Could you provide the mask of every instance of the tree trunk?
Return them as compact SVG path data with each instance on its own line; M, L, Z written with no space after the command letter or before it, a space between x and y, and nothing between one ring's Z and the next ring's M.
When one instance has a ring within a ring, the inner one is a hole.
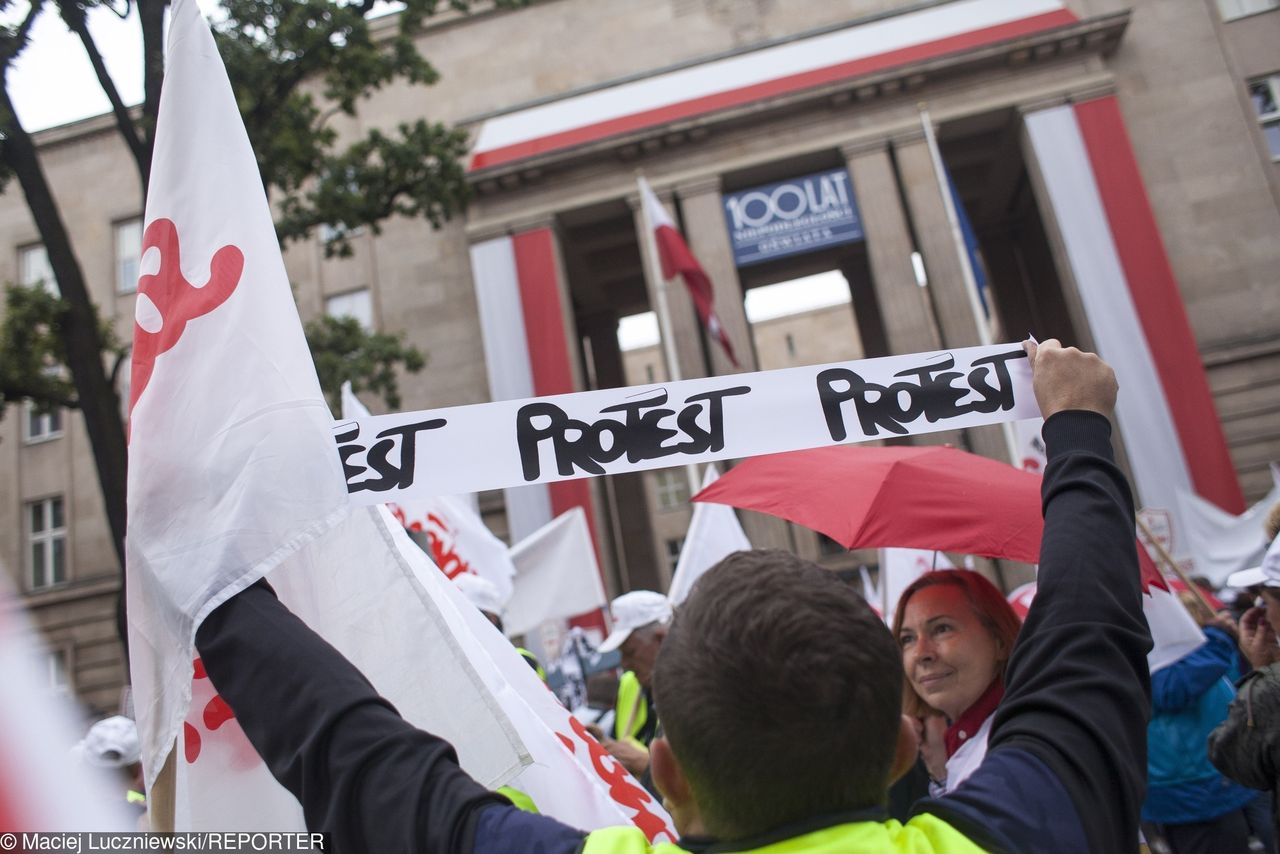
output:
M22 128L13 109L6 86L0 85L0 122L3 126L3 159L17 177L38 230L63 299L68 306L62 319L67 361L90 442L123 585L125 561L127 443L117 393L109 381L103 361L104 346L86 283L29 134Z

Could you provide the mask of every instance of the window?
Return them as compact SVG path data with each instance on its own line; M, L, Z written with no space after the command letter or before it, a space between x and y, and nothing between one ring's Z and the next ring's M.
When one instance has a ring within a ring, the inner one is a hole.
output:
M115 234L115 269L117 293L126 294L135 292L138 284L142 239L142 218L135 218L115 224Z
M326 314L336 318L349 317L355 318L365 330L373 330L373 317L371 295L369 288L363 289L327 298L325 305Z
M689 500L688 478L686 470L682 468L661 469L655 473L655 480L657 488L657 498L660 509L673 509L685 506Z
M655 382L655 372L653 363L646 363L644 367L645 368L646 382L647 383L651 384Z
M63 499L59 496L27 503L29 574L32 591L66 582L66 524Z
M1223 20L1228 21L1247 16L1280 8L1280 0L1217 0L1220 13Z
M1261 126L1272 160L1280 160L1280 73L1263 79L1252 81L1249 85L1250 97Z
M64 649L48 651L46 663L47 686L52 694L65 696L71 694L72 688L69 677L68 652Z
M40 244L19 249L19 271L18 284L27 287L43 286L46 290L53 294L58 294L57 286L45 247Z
M666 552L666 556L669 570L674 572L683 546L684 538L676 538L665 540Z
M61 408L55 408L43 413L28 400L25 406L24 414L25 438L26 442L38 442L56 438L62 435L63 429L62 420L63 416Z

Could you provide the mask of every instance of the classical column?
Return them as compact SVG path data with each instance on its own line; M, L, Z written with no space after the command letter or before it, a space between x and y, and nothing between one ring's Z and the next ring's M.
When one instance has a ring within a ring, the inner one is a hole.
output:
M903 354L938 349L940 341L924 289L918 285L911 261L913 245L893 168L885 142L878 141L870 145L848 146L843 151L863 224L874 288L890 354Z
M928 285L944 348L978 346L981 342L976 318L965 289L960 253L953 238L942 195L944 191L938 179L926 141L922 132L894 139L894 149L912 220L928 278ZM968 429L970 449L984 456L1009 462L1009 451L1001 426L996 425Z
M640 209L639 194L628 195L627 201L633 213L650 306L656 313L658 305L657 289L666 286L671 329L679 366L678 374L683 379L703 377L708 374L703 354L698 319L682 282L678 280L664 283L660 270L654 270L648 243L652 238ZM674 214L674 197L670 190L654 188L655 194L668 212ZM673 375L669 364L668 376Z
M757 366L749 323L746 318L742 288L738 277L722 203L720 176L711 176L682 184L676 188L682 214L686 238L693 253L707 273L712 283L716 313L734 350L740 367L735 368L717 342L708 340L713 375L719 375L755 370Z
M607 586L613 594L632 589L662 590L659 560L666 560L655 552L653 530L643 471L594 478L601 509L599 520L603 542L613 543L613 577ZM617 337L618 317L615 311L605 310L578 317L578 329L590 343L595 380L594 387L598 389L616 388L626 386L623 360Z

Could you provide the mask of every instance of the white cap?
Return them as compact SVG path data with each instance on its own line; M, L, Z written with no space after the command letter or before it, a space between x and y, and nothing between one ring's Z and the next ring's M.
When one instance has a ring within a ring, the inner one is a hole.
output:
M134 721L124 716L116 715L102 720L92 725L84 739L76 745L74 752L87 763L96 767L109 768L124 767L140 761L140 744L136 725Z
M635 630L656 622L663 624L669 622L673 614L672 607L667 597L654 591L641 590L629 592L612 600L610 608L615 628L599 647L597 652L604 653L611 652L619 648Z
M1259 566L1232 573L1227 579L1227 587L1244 588L1260 585L1267 587L1280 588L1280 535L1271 544L1267 550L1262 562Z
M471 572L464 572L454 577L453 582L471 604L482 612L501 616L503 610L498 589L493 583Z

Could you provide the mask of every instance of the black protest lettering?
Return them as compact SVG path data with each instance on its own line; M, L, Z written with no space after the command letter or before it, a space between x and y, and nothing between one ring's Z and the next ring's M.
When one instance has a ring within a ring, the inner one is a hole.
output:
M1026 351L1019 349L976 359L972 363L973 368L968 375L968 380L974 391L981 395L982 399L971 404L972 411L987 413L1012 410L1015 404L1012 379L1008 367L1010 361L1027 357ZM993 386L987 382L987 375L989 371L994 374L997 384Z
M748 394L752 389L748 386L736 386L730 388L711 391L690 396L685 402L695 404L706 401L708 413L708 429L702 432L695 422L701 407L686 407L680 414L678 421L679 426L692 437L698 436L696 444L686 450L687 443L679 447L683 453L696 454L722 451L724 446L723 411L723 398ZM693 416L685 419L691 411Z
M440 428L447 423L445 419L431 419L425 421L393 427L376 434L374 443L368 450L366 462L380 477L349 486L351 492L365 490L380 492L396 489L406 489L415 482L416 436L418 432ZM399 464L391 462L390 454L399 446Z
M602 413L622 412L626 414L625 431L621 439L625 446L628 462L633 463L664 457L676 452L675 448L663 445L667 440L677 435L677 431L660 425L662 420L675 414L675 410L664 408L655 408L667 403L669 396L665 389L660 389L656 394L645 399L618 404L601 409Z
M852 400L864 435L871 437L878 436L881 429L899 435L906 435L908 431L901 424L915 419L920 413L910 394L916 387L908 383L899 383L887 386L869 382L853 371L843 368L832 368L820 372L817 377L818 391L829 433L834 441L844 441L848 435L841 407L843 403ZM900 406L899 393L904 391L909 395L907 407ZM840 385L847 385L848 389L840 390Z
M909 411L903 411L900 423L908 423L923 413L930 423L962 414L969 410L959 406L959 400L969 393L969 389L952 387L952 381L965 377L962 372L946 370L955 367L954 357L950 357L935 365L927 365L909 369L896 373L894 377L917 377L918 386L895 384L892 388L908 393L913 403Z
M1014 405L1012 380L1007 362L1026 356L1021 349L975 359L967 370L955 370L955 358L949 355L938 361L903 370L893 374L904 381L882 385L865 380L857 373L846 368L830 368L817 374L818 393L829 433L834 441L844 441L848 434L841 406L852 400L864 436L877 437L883 431L897 435L906 435L910 432L907 426L923 415L930 424L972 413L988 413L1011 410ZM961 403L971 392L977 395L972 401Z
M343 469L344 478L348 485L348 493L359 491L360 487L352 487L351 480L368 470L366 466L354 465L349 462L350 458L366 450L365 445L357 444L353 441L359 437L360 427L358 423L354 423L351 429L335 436L335 440L339 446L339 454Z
M542 477L539 449L543 442L550 440L559 475L567 477L583 473L604 474L603 464L613 463L625 454L631 464L678 454L694 455L724 448L723 398L749 393L750 387L740 386L692 395L679 411L664 406L670 397L664 389L645 397L602 408L600 413L622 413L622 419L603 417L590 423L570 418L556 405L543 400L525 405L517 413L516 434L525 482L534 482ZM683 443L667 444L670 439L680 436L682 431L688 438ZM708 426L704 429L697 420L705 410ZM674 415L675 427L667 426Z
M517 414L516 432L524 479L528 482L537 481L541 475L538 447L543 440L551 440L559 475L573 476L575 466L591 474L603 474L603 470L592 458L590 450L593 426L580 420L568 418L565 412L556 405L546 402L534 402L521 407ZM536 418L547 418L547 427L539 428L533 423ZM576 440L571 440L568 435L571 431L580 434Z

